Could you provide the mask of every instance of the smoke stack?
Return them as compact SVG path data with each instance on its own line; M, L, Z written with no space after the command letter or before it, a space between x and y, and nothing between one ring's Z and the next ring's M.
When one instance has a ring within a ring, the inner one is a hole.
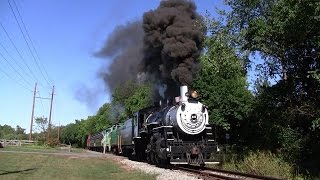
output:
M188 91L188 87L186 86L180 86L180 102L184 102L188 100L188 97L186 95Z

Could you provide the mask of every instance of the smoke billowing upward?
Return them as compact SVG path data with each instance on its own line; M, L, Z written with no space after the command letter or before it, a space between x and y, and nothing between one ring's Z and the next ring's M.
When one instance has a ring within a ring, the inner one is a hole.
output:
M174 80L176 85L189 85L192 83L194 71L196 71L198 62L197 59L199 57L204 37L204 33L201 29L203 21L201 17L196 11L196 7L193 2L184 0L171 0L169 1L161 1L160 6L156 9L145 13L143 17L143 28L145 33L144 40L144 58L142 62L144 71L155 74L160 78L162 83L167 84L169 89L171 84L175 84L171 81Z
M109 89L113 91L115 87L131 80L141 83L147 82L153 84L154 94L154 100L165 99L169 97L172 98L178 95L180 85L191 85L194 73L197 69L199 55L201 50L201 46L204 39L204 33L201 28L203 21L201 17L196 11L196 7L193 2L185 0L171 0L169 1L161 1L157 9L144 13L142 22L140 21L129 23L124 26L117 27L109 37L104 46L97 54L97 56L104 57L112 60L111 65L107 68L102 69L99 73L106 83Z
M111 34L106 42L104 46L96 55L100 57L106 57L111 59L112 61L111 65L107 68L101 69L99 74L103 79L109 88L112 90L119 85L123 84L130 80L135 80L138 73L138 67L143 57L142 48L143 50L143 35L144 35L141 22L139 21L129 23L124 26L118 26Z

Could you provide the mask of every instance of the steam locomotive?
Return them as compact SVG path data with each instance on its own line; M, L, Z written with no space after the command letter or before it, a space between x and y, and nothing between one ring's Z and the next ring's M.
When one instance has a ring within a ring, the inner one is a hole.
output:
M117 124L102 132L92 136L88 136L87 143L87 147L92 150L102 150L103 141L107 150L117 154L121 154L139 159L145 159L149 162L155 164L190 164L203 166L210 163L219 163L214 158L214 154L218 151L218 147L214 137L213 128L208 122L209 117L207 107L197 100L197 92L188 93L188 86L180 86L180 98L176 100L176 104L163 106L155 106L143 109L135 113L131 119L129 119L122 124Z

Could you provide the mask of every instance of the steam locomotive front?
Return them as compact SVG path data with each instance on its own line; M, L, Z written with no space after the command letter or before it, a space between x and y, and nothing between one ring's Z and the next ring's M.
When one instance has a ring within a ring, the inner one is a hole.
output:
M199 134L205 130L206 126L207 124L208 126L208 117L209 119L208 112L206 106L196 100L196 97L192 97L192 96L196 96L196 94L190 94L189 96L187 86L181 86L180 91L180 97L179 104L170 108L166 115L166 124L169 125L173 126L181 132L181 133L193 135Z
M165 107L158 111L153 112L146 120L146 125L151 138L145 152L147 153L147 158L150 162L159 161L168 161L173 164L192 164L203 165L206 163L216 163L216 160L210 158L211 154L215 152L217 148L217 144L214 139L211 125L208 122L209 118L208 114L207 107L197 100L197 94L194 92L189 94L187 86L180 86L180 97L178 102L177 100L175 105Z

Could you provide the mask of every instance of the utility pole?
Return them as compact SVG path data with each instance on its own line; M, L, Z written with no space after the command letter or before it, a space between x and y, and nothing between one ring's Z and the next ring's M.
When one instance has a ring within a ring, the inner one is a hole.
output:
M35 82L34 92L33 97L33 103L32 110L31 119L30 128L29 139L31 142L32 138L32 133L33 123L34 115L35 101L36 96L37 82Z
M50 110L49 116L48 131L48 136L47 140L49 141L51 128L51 122L52 108L53 102L54 90L54 86L53 86L51 95L51 99Z
M60 122L59 120L58 133L58 141L60 144Z

